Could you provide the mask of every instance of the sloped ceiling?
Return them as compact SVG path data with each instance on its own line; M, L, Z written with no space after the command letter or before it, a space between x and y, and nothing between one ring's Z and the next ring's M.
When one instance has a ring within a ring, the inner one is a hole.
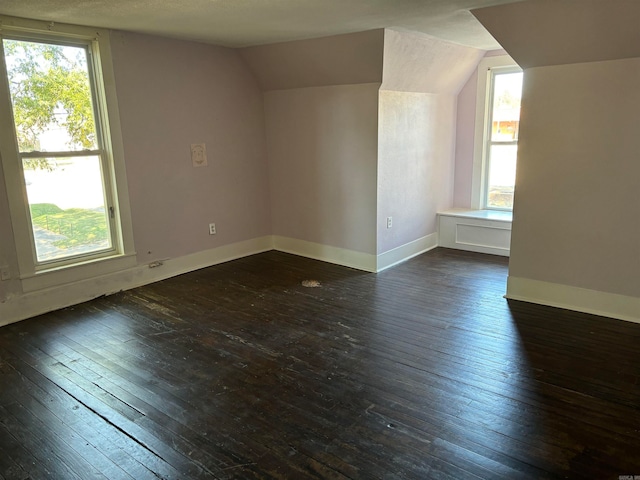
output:
M253 71L263 91L294 88L301 88L325 85L339 85L382 82L384 41L385 30L379 29L363 32L257 46L243 48L238 51Z
M470 13L470 9L514 2L518 0L1 0L0 14L50 21L124 30L174 37L233 47L240 47L320 37L383 28L392 28L423 33L445 40L482 49L500 48L495 40Z
M381 84L381 89L406 92L439 93L457 94L484 53L480 50L440 40L430 36L387 29L379 29L356 33L243 48L238 51L254 73L263 91L319 86L376 83Z
M522 2L479 9L471 11L493 35L522 68L541 66L602 61L627 58L640 57L640 0L528 0Z

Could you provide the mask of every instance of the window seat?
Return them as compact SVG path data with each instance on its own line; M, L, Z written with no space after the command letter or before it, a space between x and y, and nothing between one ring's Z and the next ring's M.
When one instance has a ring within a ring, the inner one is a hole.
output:
M439 246L504 256L509 256L511 232L512 212L508 211L482 210L457 209L438 212Z

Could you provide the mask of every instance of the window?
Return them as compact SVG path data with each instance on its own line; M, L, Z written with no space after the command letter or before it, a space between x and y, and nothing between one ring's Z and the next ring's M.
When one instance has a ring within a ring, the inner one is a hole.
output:
M472 199L474 208L485 209L511 210L513 206L521 97L523 76L522 71L511 58L503 57L488 57L480 63L479 71L474 170Z
M131 251L132 243L129 223L121 219L129 217L122 158L115 155L121 148L114 92L105 88L105 72L112 77L108 47L108 33L82 28L4 17L0 34L0 152L5 175L22 279L42 273L123 256Z

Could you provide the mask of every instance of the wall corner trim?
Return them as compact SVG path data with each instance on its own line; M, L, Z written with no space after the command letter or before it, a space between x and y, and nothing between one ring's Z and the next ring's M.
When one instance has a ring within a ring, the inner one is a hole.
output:
M508 277L506 298L555 307L623 320L640 323L640 297L634 297L564 285L517 277L510 276Z
M438 233L436 232L390 250L377 256L376 272L380 272L428 251L432 250L438 246Z

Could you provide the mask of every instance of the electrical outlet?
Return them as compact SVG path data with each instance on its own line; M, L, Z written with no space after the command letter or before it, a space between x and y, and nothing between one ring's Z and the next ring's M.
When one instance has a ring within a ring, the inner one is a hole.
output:
M6 281L10 279L11 277L10 270L8 266L4 266L0 267L0 281Z
M215 235L216 233L216 228L215 223L210 223L209 226L209 234L211 235Z
M393 228L392 227L392 217L387 217L387 229Z

